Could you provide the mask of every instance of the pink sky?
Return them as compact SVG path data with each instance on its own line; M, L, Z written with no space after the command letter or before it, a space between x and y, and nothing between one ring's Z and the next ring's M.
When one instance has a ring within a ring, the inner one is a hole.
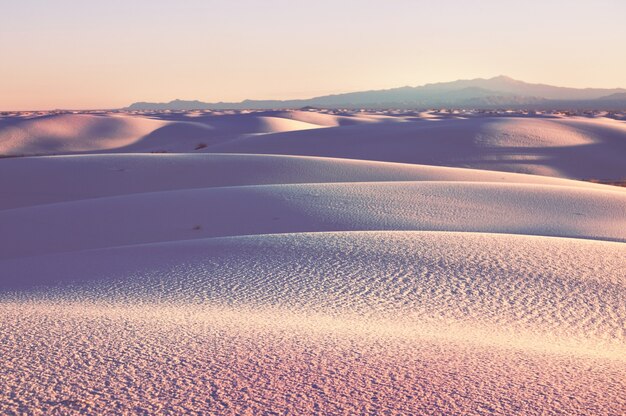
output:
M123 1L91 2L64 0L52 2L36 0L4 3L0 17L0 110L67 108L108 108L125 106L135 101L168 101L176 98L209 101L237 101L245 99L303 98L331 93L402 86L504 74L521 80L577 87L626 87L626 58L622 43L626 36L626 4L623 0L575 1L450 1L446 2L422 1L332 1L296 2L283 0L257 1Z

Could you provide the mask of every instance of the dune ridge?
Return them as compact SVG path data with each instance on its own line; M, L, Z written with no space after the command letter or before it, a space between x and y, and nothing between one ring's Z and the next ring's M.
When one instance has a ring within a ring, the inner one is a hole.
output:
M218 112L174 113L169 112L121 113L112 115L54 114L42 116L0 118L0 156L96 153L189 153L196 152L281 154L346 158L493 170L577 179L621 180L626 176L621 157L626 151L626 125L623 120L601 116L588 117L547 114L532 116L512 113L496 114L431 112L426 113L358 112L321 113L310 111L233 111L227 114Z
M4 160L0 165L0 186L5 197L0 202L0 210L19 207L109 196L158 191L231 186L280 184L391 181L439 181L529 183L568 186L604 190L619 191L623 189L594 183L542 176L459 168L371 161L301 156L238 154L203 154L97 154L62 156L13 158ZM160 175L160 181L154 181L154 175Z
M616 415L624 413L626 357L626 189L574 180L624 176L624 122L601 117L515 116L440 113L274 111L256 112L194 112L4 117L0 122L0 154L67 152L59 156L0 158L0 365L3 369L0 414L173 413L184 414L577 414Z
M492 232L550 236L574 237L626 242L626 192L592 190L544 185L451 182L370 182L357 183L240 186L155 192L66 202L0 211L0 218L4 231L12 238L2 241L0 258L21 257L47 253L121 245L222 236L325 231L396 230L426 230Z

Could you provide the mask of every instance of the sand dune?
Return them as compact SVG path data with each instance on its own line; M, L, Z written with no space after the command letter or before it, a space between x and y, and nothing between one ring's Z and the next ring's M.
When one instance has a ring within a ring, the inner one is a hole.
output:
M215 306L234 306L284 309L287 304L293 313L302 312L357 319L397 320L385 328L346 328L347 331L385 331L403 333L409 325L425 326L448 324L447 320L476 326L476 331L457 328L461 333L430 334L434 337L472 339L474 343L494 342L480 333L481 325L497 334L517 330L519 337L505 342L510 346L525 347L525 336L555 336L554 343L543 343L540 338L535 339L537 349L559 348L559 342L589 342L589 353L619 358L626 335L617 317L626 313L621 292L626 282L616 271L623 268L626 257L626 244L563 238L484 233L372 231L282 234L212 238L181 242L138 245L42 256L35 261L31 258L1 260L2 268L13 276L5 281L6 286L32 288L31 296L76 297L103 295L103 299L127 301L131 304L151 299L178 304L213 302ZM46 292L37 287L45 273ZM602 347L593 351L593 343Z
M576 414L623 415L626 362L626 189L564 178L620 179L626 176L626 126L623 121L603 117L513 116L436 112L195 111L170 113L9 115L0 119L0 154L61 153L65 156L0 158L0 365L3 369L0 413L13 414L168 414Z
M0 120L0 154L5 155L72 153L97 150L114 149L125 145L165 125L163 121L134 117L117 117L105 115L71 114L57 114L53 115L25 118L5 119Z
M544 185L436 182L372 182L358 183L247 186L167 191L91 199L13 209L0 211L0 223L4 232L0 239L0 258L6 258L132 244L222 236L323 231L398 230L431 230L511 233L626 241L626 192L593 190Z
M368 124L370 120L350 115L340 115L310 111L284 111L277 114L277 116L315 124L320 126L331 127L362 124Z
M18 295L5 294L0 315L21 317L19 322L5 318L1 356L8 388L2 397L12 408L71 408L94 413L106 408L186 412L194 410L229 413L258 412L269 408L284 412L355 412L516 413L619 413L624 405L624 277L614 272L624 266L625 244L554 238L464 233L418 232L354 232L223 238L93 251L2 261L0 265L14 277L5 282L6 288L21 289ZM65 388L59 392L43 374L62 374ZM75 354L59 354L60 348Z
M316 124L301 121L294 119L275 117L258 117L259 123L259 128L256 129L255 133L272 133L290 131L295 131L315 129L322 127Z
M52 307L46 302L36 304L3 304L1 314L5 316L20 316L19 324L8 318L3 328L12 336L0 345L5 384L2 392L4 408L14 412L47 413L103 413L113 409L120 413L170 413L255 414L268 412L304 414L571 414L619 415L624 407L623 365L615 361L568 355L526 354L513 350L429 342L405 342L393 338L370 341L360 338L350 339L328 332L324 337L292 330L273 330L263 327L242 331L232 330L248 318L250 314L233 315L230 320L222 314L225 325L219 325L213 320L165 320L171 309L139 309L127 310L81 304Z
M138 114L161 120L174 121L187 121L191 118L195 121L199 121L217 126L225 130L251 133L257 129L257 118L266 118L300 122L310 126L315 125L321 127L333 127L360 124L369 124L376 121L361 112L343 112L322 110L318 111L283 110L269 111L260 111L232 111L228 112L218 111L184 112L165 113L161 112L142 112Z
M41 116L4 118L0 120L0 155L30 155L67 154L104 151L108 152L122 149L132 152L181 152L192 151L199 145L252 134L262 134L318 128L322 126L288 118L267 116L257 113L252 114L217 117L148 117L119 114L53 114Z
M434 123L420 121L400 123L381 123L351 126L306 132L296 132L238 139L213 145L206 150L212 152L261 153L321 156L475 168L581 179L597 178L602 179L626 177L623 156L626 152L626 125L621 121L610 119L503 117L475 117L466 119L444 119Z
M200 188L247 185L391 181L451 181L474 182L524 183L542 185L554 185L616 191L621 188L549 177L490 171L345 159L272 155L209 154L110 154L18 158L4 159L0 165L0 210L25 206L148 192Z
M457 115L449 113L405 114L347 113L333 114L304 111L268 111L264 112L235 112L223 115L212 113L162 113L102 115L68 114L31 118L9 117L0 120L0 155L61 154L92 152L113 152L130 153L163 152L178 153L197 152L283 154L334 157L471 168L524 173L579 179L599 179L614 180L626 177L622 156L626 153L626 125L623 121L606 117L524 116Z

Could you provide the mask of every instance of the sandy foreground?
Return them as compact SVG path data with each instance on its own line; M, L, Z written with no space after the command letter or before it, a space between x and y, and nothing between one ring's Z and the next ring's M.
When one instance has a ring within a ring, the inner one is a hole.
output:
M0 414L544 414L622 415L626 408L626 190L573 179L619 180L626 177L626 123L609 117L448 114L291 112L95 114L5 114L0 120L0 154L49 156L0 158Z

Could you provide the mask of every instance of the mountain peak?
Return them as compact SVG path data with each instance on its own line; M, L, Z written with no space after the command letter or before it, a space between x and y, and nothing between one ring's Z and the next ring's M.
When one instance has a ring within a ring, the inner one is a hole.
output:
M508 76L504 75L499 75L489 79L492 80L507 81L520 82Z
M415 87L404 87L381 90L372 90L315 97L307 99L287 100L246 100L235 103L206 103L198 101L186 101L176 100L170 103L135 103L128 108L132 109L264 109L313 107L322 108L434 108L444 107L465 108L547 108L558 109L587 108L610 109L626 107L624 89L604 89L596 88L586 89L559 87L542 84L535 84L517 80L505 75L500 75L490 78L467 79L426 85Z

